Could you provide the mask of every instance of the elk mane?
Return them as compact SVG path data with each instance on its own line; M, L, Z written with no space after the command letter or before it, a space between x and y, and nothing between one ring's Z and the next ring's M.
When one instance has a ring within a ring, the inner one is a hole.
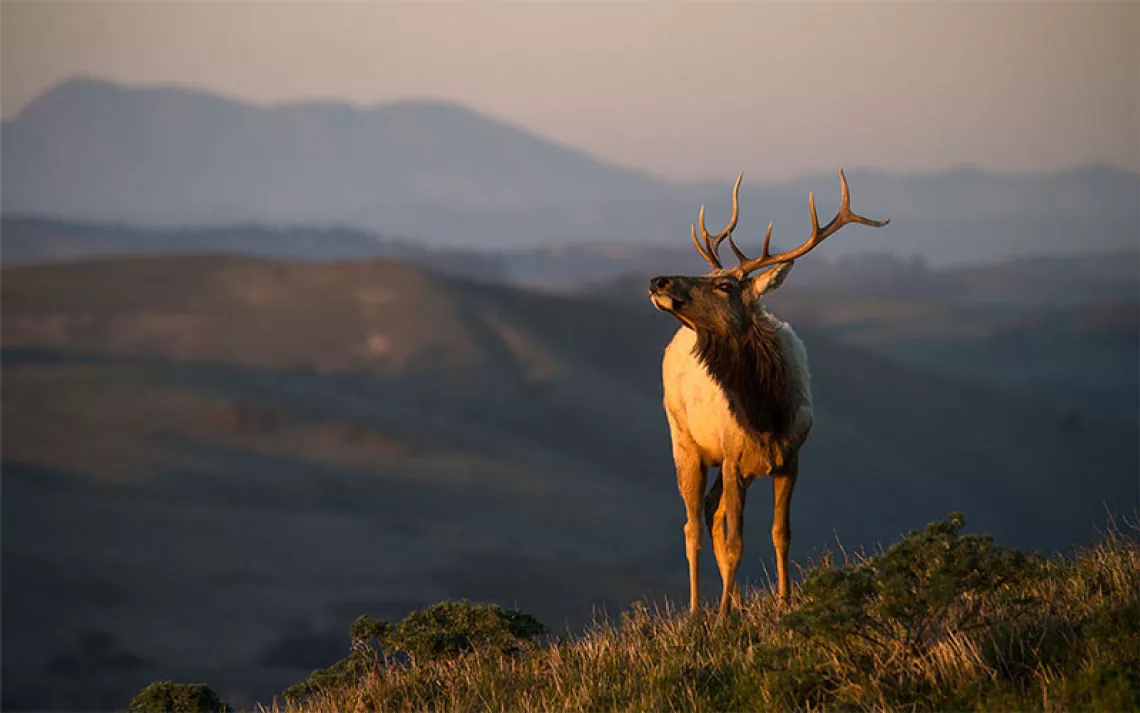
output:
M788 379L788 367L778 341L777 329L761 316L749 315L747 327L742 330L727 330L722 333L706 329L697 330L697 341L694 349L695 355L725 393L733 415L742 427L755 433L783 434L791 422L792 395Z

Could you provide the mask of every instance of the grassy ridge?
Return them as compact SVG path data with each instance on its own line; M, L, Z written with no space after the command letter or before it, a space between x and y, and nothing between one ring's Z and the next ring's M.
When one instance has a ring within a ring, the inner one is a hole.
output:
M616 622L600 621L580 637L412 658L357 637L351 675L315 675L304 695L270 708L277 713L378 710L488 711L797 710L846 709L887 710L1140 710L1140 545L1131 526L1124 533L1114 525L1098 544L1071 557L1048 560L998 546L985 536L960 534L963 518L955 514L873 556L844 557L842 565L828 558L808 570L790 605L782 607L767 588L747 592L742 609L725 621L637 603Z

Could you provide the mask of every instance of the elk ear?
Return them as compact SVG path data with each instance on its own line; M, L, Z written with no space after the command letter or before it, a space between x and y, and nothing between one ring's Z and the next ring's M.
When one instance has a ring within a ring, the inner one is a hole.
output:
M782 263L762 274L752 278L749 282L748 290L752 298L755 299L780 287L793 267L795 261L788 261L790 262Z

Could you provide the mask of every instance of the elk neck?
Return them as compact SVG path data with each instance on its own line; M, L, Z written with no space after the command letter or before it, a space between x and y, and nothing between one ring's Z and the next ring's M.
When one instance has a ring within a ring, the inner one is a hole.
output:
M765 311L758 308L748 314L743 325L735 329L716 330L698 329L694 353L713 379L724 391L734 417L743 428L758 433L783 433L791 421L792 402L787 361L779 342L778 329Z

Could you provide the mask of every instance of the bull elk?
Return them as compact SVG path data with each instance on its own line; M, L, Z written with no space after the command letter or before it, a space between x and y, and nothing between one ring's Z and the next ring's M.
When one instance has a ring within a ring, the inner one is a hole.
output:
M743 515L747 488L757 476L772 477L774 498L772 538L776 553L779 595L785 602L789 595L788 552L790 541L789 506L798 471L798 452L813 427L813 409L806 349L791 327L766 310L761 296L780 287L796 260L851 222L881 228L890 220L874 221L851 212L847 178L840 170L841 202L837 215L821 228L814 204L814 194L809 194L812 230L808 239L792 251L770 253L771 222L759 257L747 258L732 237L739 215L738 195L743 173L734 186L732 216L726 228L712 237L706 228L703 205L699 215L700 238L692 225L692 243L713 269L705 276L659 276L651 279L649 293L655 308L672 314L682 325L666 348L663 364L664 407L669 425L679 488L686 508L685 540L690 582L690 609L699 608L698 560L701 547L701 505L723 583L719 617L741 602L735 576L743 553ZM719 246L726 240L740 264L725 269L718 256ZM706 495L707 471L719 465L719 476ZM752 277L761 268L771 269Z

